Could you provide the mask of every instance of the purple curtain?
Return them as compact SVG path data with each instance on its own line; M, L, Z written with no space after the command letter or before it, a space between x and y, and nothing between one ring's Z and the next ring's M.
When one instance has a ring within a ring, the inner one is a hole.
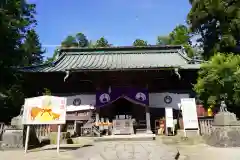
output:
M145 105L149 105L149 97L148 90L144 88L112 88L110 93L108 93L108 90L98 90L96 93L96 106L99 107L103 106L107 104L111 103L119 98L124 97L130 98L132 100L138 103Z

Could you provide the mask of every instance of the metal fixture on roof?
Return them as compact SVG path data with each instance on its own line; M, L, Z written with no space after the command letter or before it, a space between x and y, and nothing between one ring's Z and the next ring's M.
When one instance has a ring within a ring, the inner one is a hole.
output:
M64 83L69 76L70 74L70 71L67 71L65 72L66 74L64 78Z
M176 75L177 75L180 80L181 78L181 74L180 76L179 69L178 68L174 68L174 71Z

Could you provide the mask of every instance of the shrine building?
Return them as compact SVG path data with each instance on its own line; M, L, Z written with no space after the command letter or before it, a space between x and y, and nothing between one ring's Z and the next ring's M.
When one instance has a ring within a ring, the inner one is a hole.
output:
M121 120L134 119L138 124L138 131L155 132L155 120L164 117L165 112L164 107L172 107L174 110L174 119L178 114L178 104L181 98L196 97L192 89L194 84L196 83L197 73L200 67L199 61L189 58L182 46L154 46L136 47L130 46L128 47L90 48L62 48L59 52L57 59L51 63L28 67L21 69L24 74L28 96L30 97L42 95L43 89L46 88L50 90L52 95L57 96L63 96L67 97L67 124L72 124L74 132L80 132L81 128L93 122L106 122L113 123L116 119ZM114 133L128 133L133 132L125 128L125 130L115 130ZM126 120L123 126L132 126ZM120 123L114 125L121 125Z

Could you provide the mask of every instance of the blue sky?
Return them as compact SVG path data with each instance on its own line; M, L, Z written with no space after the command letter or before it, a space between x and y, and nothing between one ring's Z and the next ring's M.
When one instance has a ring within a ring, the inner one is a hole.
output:
M38 22L38 25L36 29L39 35L41 43L47 50L46 56L48 57L52 55L55 48L54 45L60 45L61 41L68 35L72 34L73 35L78 32L82 32L91 40L96 40L103 36L112 44L117 45L131 45L136 38L140 38L146 40L151 44L155 44L157 35L166 35L173 30L176 25L185 23L187 14L190 9L190 6L187 0L28 0L37 5L37 14L36 18Z

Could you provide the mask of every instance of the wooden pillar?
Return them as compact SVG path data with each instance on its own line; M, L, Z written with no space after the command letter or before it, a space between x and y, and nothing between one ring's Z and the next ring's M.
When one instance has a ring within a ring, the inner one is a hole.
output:
M150 115L149 106L144 107L146 108L146 133L152 134L151 127Z

